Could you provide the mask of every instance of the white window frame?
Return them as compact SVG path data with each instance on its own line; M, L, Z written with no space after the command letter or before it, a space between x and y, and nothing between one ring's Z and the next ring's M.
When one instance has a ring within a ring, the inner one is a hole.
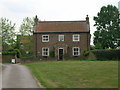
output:
M78 47L74 47L72 48L73 56L80 56L80 48ZM75 53L74 49L77 48L78 48L78 55L74 55L74 51Z
M78 34L74 34L73 37L73 41L80 41L80 35ZM78 36L78 40L75 40L75 36Z
M49 55L49 48L45 47L46 48L42 48L42 56L50 56ZM47 54L47 55L44 54L44 52L47 52L43 50L45 49L48 49Z
M42 35L42 42L49 42L49 35ZM48 40L43 40L45 39L44 36L48 36Z
M62 36L63 40L64 42L64 35L59 35L58 40L60 41L62 40L60 40Z

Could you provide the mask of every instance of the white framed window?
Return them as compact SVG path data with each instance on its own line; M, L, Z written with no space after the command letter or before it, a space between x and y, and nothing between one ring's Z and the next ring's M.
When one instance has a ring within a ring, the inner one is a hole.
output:
M72 48L73 54L73 56L79 56L80 54L80 48L78 47L74 47Z
M42 56L49 56L49 48L42 48Z
M80 35L78 34L74 34L73 37L73 41L80 41Z
M42 42L49 42L49 35L42 35Z
M60 40L58 41L64 41L64 35L59 35L58 39Z

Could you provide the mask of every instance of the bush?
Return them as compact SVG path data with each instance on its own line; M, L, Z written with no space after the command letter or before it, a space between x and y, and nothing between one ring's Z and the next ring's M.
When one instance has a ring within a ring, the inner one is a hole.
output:
M96 56L97 60L120 60L120 49L115 49L117 50L94 50L92 51L95 56Z
M90 50L95 50L95 46L91 45L90 46Z
M2 51L3 56L4 55L15 55L19 58L21 55L21 54L19 50L20 49L10 49L12 50L8 50Z
M50 57L55 57L55 52L54 51L50 51Z
M19 49L14 49L14 50L16 53L17 58L20 58L21 57L21 53Z
M2 51L2 54L5 55L16 55L18 53L15 51Z
M84 56L88 56L89 55L89 51L88 50L84 50L83 54Z

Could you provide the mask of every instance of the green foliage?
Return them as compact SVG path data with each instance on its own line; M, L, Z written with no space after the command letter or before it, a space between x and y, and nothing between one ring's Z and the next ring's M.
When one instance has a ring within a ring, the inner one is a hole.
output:
M2 54L5 55L16 55L18 53L15 51L2 51Z
M23 56L28 55L32 55L33 53L33 48L30 47L33 47L33 36L26 36L18 35L17 38L18 46L20 51ZM27 54L25 53L28 52Z
M94 45L90 45L90 50L95 50L95 46Z
M54 51L50 51L50 57L55 57L55 52Z
M120 49L112 50L113 49L109 50L94 50L92 51L95 56L96 56L97 60L120 60Z
M20 58L21 57L21 53L19 49L14 49L14 50L16 53L17 58Z
M16 55L16 52L14 51L11 52L7 51L3 51L2 54L5 55Z
M102 49L102 45L99 43L98 42L95 46L95 49Z
M2 54L5 55L16 55L18 59L19 58L21 57L21 54L19 50L20 49L8 49L10 50L6 50L2 51Z
M28 36L33 34L34 24L34 20L28 17L27 17L25 18L24 18L21 26L20 27L20 34L23 36L29 35Z
M21 26L20 27L20 32L19 30L20 34L18 37L19 46L18 46L20 50L20 51L24 57L26 54L26 56L28 55L32 55L33 53L33 48L30 47L33 47L33 30L35 25L34 18L31 18L28 17L24 18ZM37 19L35 19L36 21L37 24ZM28 53L29 54L26 53L27 51Z
M83 54L84 56L88 56L90 52L88 50L84 50Z
M118 10L115 6L109 5L107 6L103 6L100 11L101 12L98 12L97 16L94 17L95 24L93 25L96 26L97 31L94 32L94 43L95 47L97 44L97 49L98 47L103 49L111 47L109 48L118 48L116 47L120 46L120 39L119 41L120 37L120 28L119 23L120 25L120 18L119 20L120 14Z
M15 39L16 35L15 30L15 24L12 24L12 23L9 19L5 18L0 18L0 31L2 31L2 33L0 33L1 34L3 35L0 35L1 38L2 36L2 42L3 50L7 50L11 47L9 46L13 47L11 46L15 44Z

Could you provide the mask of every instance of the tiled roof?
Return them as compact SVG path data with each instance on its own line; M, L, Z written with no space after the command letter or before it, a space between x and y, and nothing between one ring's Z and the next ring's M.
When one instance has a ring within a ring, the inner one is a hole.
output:
M42 21L40 22L39 23L36 27L34 32L37 32L35 33L40 32L89 32L89 23L88 25L86 21Z

